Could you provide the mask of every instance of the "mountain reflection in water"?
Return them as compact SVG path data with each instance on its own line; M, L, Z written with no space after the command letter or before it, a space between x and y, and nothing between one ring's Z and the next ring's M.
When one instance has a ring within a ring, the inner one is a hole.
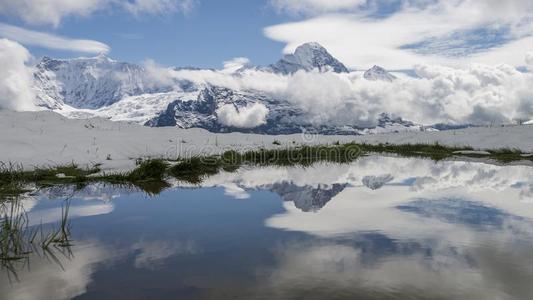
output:
M9 299L289 299L533 299L533 198L533 168L526 166L500 166L482 163L451 161L434 162L429 160L369 156L345 165L318 164L308 168L282 168L278 167L244 168L232 173L221 173L208 178L198 186L180 183L156 196L109 185L95 184L78 189L71 187L41 189L20 200L28 214L31 226L56 224L61 218L61 199L71 198L69 218L72 224L72 255L46 259L33 253L23 262L15 263L16 279L6 269L0 276L0 299Z

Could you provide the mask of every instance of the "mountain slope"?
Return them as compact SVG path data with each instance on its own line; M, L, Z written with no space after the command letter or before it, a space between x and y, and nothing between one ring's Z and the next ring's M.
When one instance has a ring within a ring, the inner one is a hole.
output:
M176 126L180 128L203 128L213 132L230 132L234 131L243 132L251 132L271 134L285 134L302 132L302 124L298 120L303 113L285 102L276 100L258 92L250 92L238 91L226 88L213 86L208 86L199 92L197 98L185 100L181 99L176 100L169 104L166 110L157 117L147 122L146 125L154 127L171 126ZM266 106L269 110L266 124L253 128L236 128L225 126L219 123L217 119L217 110L224 105L232 105L239 109L255 103L260 103Z
M144 69L138 65L114 61L105 56L101 55L93 58L82 58L66 60L58 60L45 57L37 64L34 76L38 90L38 104L50 108L56 108L64 104L77 108L95 109L113 104L125 97L147 93L162 91L164 89L151 87L144 74Z
M305 113L287 102L273 98L258 92L247 92L237 91L226 88L210 86L199 92L196 99L178 99L170 103L165 111L145 124L152 127L158 127L175 126L181 128L202 128L214 132L237 132L267 134L275 135L280 134L290 134L306 132L312 134L341 135L356 135L374 133L412 131L420 131L424 127L399 118L392 118L386 114L380 115L377 126L370 129L360 128L354 125L345 125L341 126L328 124L318 125L309 122ZM263 104L269 110L265 124L252 128L240 128L226 126L218 122L217 110L224 105L234 105L238 110L255 103Z

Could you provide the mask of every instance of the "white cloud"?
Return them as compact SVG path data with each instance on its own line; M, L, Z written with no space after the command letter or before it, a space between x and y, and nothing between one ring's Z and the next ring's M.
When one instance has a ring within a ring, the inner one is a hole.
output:
M146 72L146 79L147 83L153 86L174 86L176 82L173 75L174 71L172 69L159 66L153 59L149 59L144 61L143 65Z
M405 69L422 62L431 64L464 65L473 62L491 64L509 63L514 65L519 62L511 56L515 47L522 46L521 53L528 51L524 46L533 48L533 44L528 36L533 33L533 2L520 0L504 1L459 0L449 1L441 0L430 6L424 1L406 1L403 8L385 18L375 18L362 12L324 15L302 21L276 25L264 29L267 37L287 44L284 52L290 52L300 44L310 41L316 41L322 44L343 62L354 68L365 69L377 64L393 69ZM438 38L441 44L454 43L451 34L488 27L505 29L503 34L506 39L501 47L485 49L470 57L448 57L446 53L420 54L408 49L401 48L404 46ZM510 48L506 47L515 44Z
M108 45L97 41L81 39L72 39L48 33L30 30L2 23L0 23L0 36L13 40L25 45L36 46L53 49L89 53L107 53L110 49Z
M287 87L287 77L268 72L263 72L255 70L247 70L239 74L230 74L223 70L176 70L161 68L158 73L159 75L170 76L175 80L187 80L197 84L209 84L239 90L256 90L274 94L283 92Z
M234 105L230 104L222 106L216 111L219 123L223 125L228 126L240 128L252 128L257 127L266 123L266 117L269 111L265 105L259 103L255 103L246 107L242 107L237 109Z
M218 186L224 188L225 195L238 199L243 200L241 199L246 199L250 198L250 194L245 190L234 183L225 183Z
M424 239L405 228L397 226L412 235L404 239L394 239L379 231L381 239L392 238L394 246L384 251L374 251L382 245L378 239L358 228L338 240L329 241L323 238L320 242L292 242L279 245L274 252L275 262L273 267L264 269L264 278L253 291L257 293L268 294L273 298L300 299L312 294L315 299L330 299L333 290L339 295L350 295L349 299L377 299L398 298L445 299L453 295L458 298L476 300L496 299L500 296L519 299L528 297L533 291L530 285L513 288L518 284L507 276L498 276L502 264L492 258L502 254L501 249L512 247L518 254L505 257L512 264L520 264L526 256L527 248L513 243L514 235L510 233L498 239L482 233L455 231L456 235L467 234L473 237L473 242L461 244L455 236L443 236L438 227L435 232L427 229L428 223L416 224L433 235ZM479 239L484 239L490 246L483 248L474 246ZM372 217L384 220L383 216L378 214ZM519 273L524 276L528 273Z
M0 14L4 15L17 17L30 24L48 24L57 27L65 17L86 17L97 11L101 11L112 8L121 8L135 15L148 14L163 14L179 12L188 13L194 6L195 0L137 0L133 1L125 0L15 0L0 0Z
M531 67L532 65L533 67L533 52L529 52L527 53L526 54L526 64Z
M249 59L245 57L238 57L224 62L224 67L222 71L222 72L226 73L231 74L241 69L246 66L250 63Z
M174 12L178 12L189 13L194 8L196 1L194 0L136 0L134 1L124 1L123 5L126 10L135 15L150 14L166 14Z
M30 0L0 0L0 14L18 17L30 24L50 24L54 26L58 26L63 18L69 16L87 16L95 11L103 8L109 1L109 0Z
M355 10L360 6L366 4L367 0L271 0L270 3L271 5L280 11L285 11L290 13L303 14L313 14L346 10Z
M0 109L21 110L34 110L36 109L33 103L35 96L33 90L33 70L26 65L31 58L30 54L24 47L17 43L6 39L0 39L0 69Z
M356 231L368 232L373 231L383 232L394 238L405 238L406 228L413 235L428 237L438 231L442 234L452 236L456 239L469 238L458 234L458 228L443 228L442 223L434 219L424 221L398 210L398 206L420 199L436 200L449 199L466 199L483 203L487 207L493 207L505 213L526 219L531 217L530 203L531 195L528 191L533 173L525 166L502 167L465 162L449 162L439 163L407 159L397 161L393 158L365 158L360 162L352 164L345 170L339 171L335 182L347 183L351 185L332 199L320 212L320 216L307 214L298 210L294 205L285 204L286 212L270 218L264 223L268 226L284 230L299 231L321 236L331 236L347 234ZM372 190L362 184L362 178L376 172L390 172L395 178L392 183L376 190ZM296 183L285 174L285 176L271 177L265 180ZM303 170L300 179L311 173ZM411 186L406 186L404 182L414 180ZM316 178L324 185L331 182ZM383 222L374 222L378 214ZM319 168L312 173L319 174L323 170ZM247 174L241 174L245 181ZM312 176L306 181L313 182ZM529 226L529 232L533 231L533 227ZM509 199L502 203L501 198ZM426 224L421 228L419 222ZM249 185L242 187L255 188ZM523 187L518 185L524 183Z
M319 14L336 12L357 11L363 15L373 13L380 8L387 10L392 10L396 7L406 10L421 10L429 8L435 12L459 8L473 16L488 18L502 18L511 19L533 10L533 4L528 0L509 0L505 1L495 0L270 0L270 4L278 10L293 13ZM482 16L483 11L487 12L487 16Z
M284 98L301 109L306 113L306 120L317 125L324 124L335 124L339 125L350 124L357 124L360 126L374 126L381 109L381 105L373 99L358 94L356 88L367 83L367 81L355 82L349 75L343 74L337 74L332 72L322 73L317 71L309 72L304 72L300 71L289 77L287 81L287 88L279 97Z
M483 199L488 202L488 206L500 207L504 211L529 219L533 216L533 210L526 209L533 199L533 169L527 166L500 166L470 162L444 161L436 163L432 161L406 158L369 156L361 158L351 164L332 167L327 164L315 164L310 169L269 167L249 169L241 169L236 172L219 174L209 178L202 183L202 187L237 186L232 189L266 189L278 183L289 183L300 187L307 186L317 187L331 186L335 184L348 184L348 188L338 195L322 211L331 213L321 226L316 223L316 216L300 213L295 206L287 213L298 212L298 220L291 221L292 230L313 227L322 227L321 232L327 235L336 232L351 232L355 228L350 225L355 220L361 230L369 230L376 225L375 219L366 212L356 209L343 210L342 205L335 209L336 203L346 201L346 205L361 205L368 209L372 207L352 201L359 198L361 202L367 200L379 207L375 212L380 214L384 212L382 205L393 207L406 200L446 194L458 198ZM370 189L366 182L368 177L379 178L388 183L375 190ZM360 211L365 218L353 218L353 211ZM344 220L339 219L339 211L349 212ZM380 223L390 230L394 229L396 234L403 234L396 228ZM351 197L353 192L363 195L359 197ZM270 220L280 220L279 216L273 216ZM401 220L397 217L393 217L394 223ZM502 196L509 201L501 202ZM405 186L406 182L413 182L409 186ZM310 222L300 222L306 219Z
M132 246L132 250L139 252L135 259L134 266L138 268L154 270L164 263L165 260L171 257L181 255L190 255L197 254L199 251L197 245L192 241L163 241L159 240L153 241L148 241L142 240Z
M84 241L76 240L76 248L72 256L63 255L55 249L50 250L55 259L48 260L34 253L30 254L28 260L31 264L31 268L19 268L17 265L17 274L24 284L14 284L9 281L4 279L0 281L0 288L2 291L2 298L7 299L73 299L86 293L89 285L93 280L93 276L97 269L98 264L101 264L112 259L116 251L102 246L94 241Z
M182 80L187 80L199 85L208 84L243 91L258 91L275 99L284 100L304 112L305 121L320 125L326 124L366 126L375 126L381 113L385 112L418 123L427 125L439 123L484 124L511 123L518 119L525 120L533 119L533 93L530 88L533 84L533 74L520 72L510 65L491 66L482 64L475 64L462 68L457 68L425 64L412 66L419 77L410 77L397 73L399 78L393 82L371 81L363 79L360 72L353 72L349 74L339 74L331 72L298 72L292 75L280 75L255 69L250 69L236 74L222 70L176 70L165 68L153 68L152 71L159 82L163 82L167 85ZM251 116L229 105L220 111L219 118L227 125L242 127ZM257 122L250 122L255 126L263 121L262 114L254 115ZM524 54L520 55L524 62Z

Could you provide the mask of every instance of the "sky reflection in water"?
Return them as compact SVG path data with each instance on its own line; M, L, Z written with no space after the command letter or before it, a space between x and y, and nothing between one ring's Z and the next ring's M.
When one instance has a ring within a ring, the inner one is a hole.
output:
M155 197L103 185L93 185L75 193L70 213L74 244L71 255L58 255L57 260L31 255L28 266L17 270L18 281L7 277L7 271L0 275L0 299L167 299L406 299L531 299L533 295L533 167L521 166L504 166L467 162L434 162L427 160L381 157L365 157L349 165L318 164L311 168L246 168L234 173L222 173L207 179L200 187L180 185ZM33 224L52 224L60 220L62 197L67 191L49 190L22 200Z

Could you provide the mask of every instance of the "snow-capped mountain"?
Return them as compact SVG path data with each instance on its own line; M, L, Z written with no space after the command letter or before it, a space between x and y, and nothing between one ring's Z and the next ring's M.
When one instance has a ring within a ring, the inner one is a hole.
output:
M384 81L391 82L397 79L396 76L393 75L383 68L379 66L375 65L370 69L365 72L363 76L366 80L375 81Z
M66 60L61 60L44 57L37 66L34 76L38 89L38 100L42 107L56 108L64 104L77 108L95 109L111 105L126 97L148 93L160 92L165 90L163 87L151 85L145 74L145 70L140 66L133 64L114 61L103 55L92 58L81 58Z
M276 63L268 67L276 73L287 74L291 74L300 70L309 71L316 69L323 71L327 71L331 70L338 73L347 73L349 72L345 65L332 56L324 47L317 43L306 43L296 48L295 53L286 55Z
M269 134L287 134L305 132L324 134L364 134L397 131L420 131L422 126L397 118L392 118L386 114L381 115L375 128L361 128L354 124L345 124L339 125L310 123L305 111L290 103L281 95L276 96L256 89L241 89L218 86L204 82L194 83L186 79L171 77L170 82L155 80L152 73L146 67L134 64L115 61L103 55L92 58L60 59L44 58L38 63L34 74L37 94L37 105L45 109L53 110L69 117L82 118L97 116L119 121L128 121L150 126L175 126L181 128L203 128L213 132L229 132L233 131ZM245 67L226 76L240 76L248 70L252 70L287 75L300 71L306 72L314 70L339 73L348 72L347 68L318 43L307 43L297 48L293 54L287 55L275 64L269 66L252 69ZM259 103L268 113L256 127L243 128L220 121L218 111L222 106L231 107L238 113L246 108ZM210 72L215 75L218 70L190 68L173 68L169 72ZM392 78L385 70L373 68L373 78Z

